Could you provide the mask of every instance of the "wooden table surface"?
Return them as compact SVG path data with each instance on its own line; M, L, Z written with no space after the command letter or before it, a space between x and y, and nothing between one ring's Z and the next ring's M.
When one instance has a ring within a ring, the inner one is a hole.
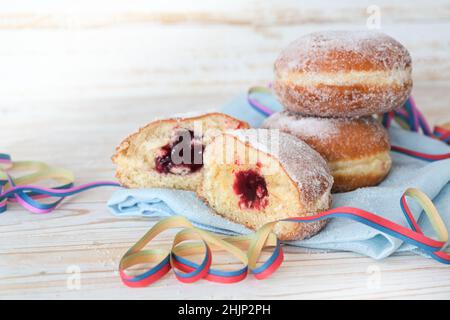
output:
M272 64L280 49L301 34L322 29L365 29L368 5L377 5L381 10L381 30L396 37L410 50L414 64L414 95L419 106L433 123L450 121L450 1L409 1L402 4L391 1L258 1L163 1L89 0L43 1L30 1L0 3L0 115L2 129L0 151L9 153L17 160L39 160L74 170L78 183L114 178L110 156L122 138L156 116L170 115L177 112L218 108L236 94L244 92L248 86L267 83L272 77ZM68 199L50 215L33 215L13 204L0 218L0 298L75 299L81 298L170 299L221 298L225 299L372 298L382 299L415 298L450 298L450 273L448 267L426 258L409 254L394 255L382 261L376 261L356 254L344 252L320 252L296 248L286 248L285 262L278 272L264 282L250 278L238 284L222 285L201 281L192 285L181 285L170 275L149 288L131 289L121 285L116 267L121 256L155 221L138 218L117 218L108 213L105 203L113 190L100 189ZM155 245L168 245L171 237L167 234L157 240ZM233 265L223 256L219 264Z

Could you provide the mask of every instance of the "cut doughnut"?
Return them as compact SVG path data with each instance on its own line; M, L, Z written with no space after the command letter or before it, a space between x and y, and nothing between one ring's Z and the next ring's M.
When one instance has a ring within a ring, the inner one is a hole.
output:
M330 192L333 180L325 160L315 151L305 143L291 135L275 130L252 129L228 131L216 137L206 148L204 154L204 178L198 193L217 213L235 222L242 224L254 231L268 222L295 216L307 216L328 209L331 203L331 197ZM318 232L327 222L324 221L298 224L287 222L278 223L275 228L275 232L281 240L303 239L311 236Z
M183 117L159 120L150 123L124 140L117 149L112 159L117 166L116 171L116 176L122 185L131 188L148 188L152 187L171 188L195 191L200 185L203 167L203 152L205 145L209 143L213 137L224 130L246 128L250 127L247 123L221 113L210 113L193 117Z

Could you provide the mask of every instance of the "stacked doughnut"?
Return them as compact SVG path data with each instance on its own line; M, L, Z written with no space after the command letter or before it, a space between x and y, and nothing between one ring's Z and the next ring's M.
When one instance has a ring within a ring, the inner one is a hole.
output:
M388 133L372 115L391 111L403 105L409 96L412 87L411 70L411 58L406 48L394 39L382 33L361 31L355 32L343 31L311 33L298 39L282 51L275 63L274 91L286 110L268 118L263 125L264 128L277 129L291 134L303 140L324 157L328 164L334 179L333 192L351 191L357 188L376 185L384 179L391 168L390 145Z
M230 220L255 230L270 222L285 218L311 215L329 209L331 202L331 189L333 180L326 162L321 156L303 141L287 133L261 129L249 129L249 124L220 113L211 113L192 117L185 116L153 121L125 139L118 147L112 159L117 166L116 175L122 186L133 188L167 188L193 191L219 214ZM317 233L326 224L325 220L302 224L287 222L278 223L273 230L281 240L305 239Z

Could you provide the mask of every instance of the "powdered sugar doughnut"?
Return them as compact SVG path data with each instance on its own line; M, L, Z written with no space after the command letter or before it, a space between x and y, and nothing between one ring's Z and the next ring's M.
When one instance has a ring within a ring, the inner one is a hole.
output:
M391 111L402 105L408 97L412 87L411 68L411 57L406 48L393 38L382 33L369 31L335 31L312 33L299 38L282 51L275 63L275 71L274 90L281 102L288 110L310 116L335 117L348 117L363 116Z
M389 154L390 146L389 137L386 129L371 116L358 118L327 118L305 117L286 111L272 115L263 123L263 128L277 129L300 138L323 156L328 164L334 179L333 192L349 191L358 188L376 185L386 177L391 167L391 159Z
M325 160L304 142L291 135L275 130L252 129L228 131L217 137L205 148L204 161L203 181L198 193L216 212L233 221L255 230L269 222L293 216L307 216L328 209L331 203L331 197L330 192L333 180ZM298 224L286 222L278 223L274 230L281 240L301 239L315 235L326 223L322 221Z
M204 146L210 142L215 135L224 130L250 128L247 123L221 113L213 113L194 115L181 115L166 119L155 120L123 140L116 150L113 161L117 166L115 175L123 186L133 188L149 188L153 187L181 189L195 191L201 182L203 165L203 154Z

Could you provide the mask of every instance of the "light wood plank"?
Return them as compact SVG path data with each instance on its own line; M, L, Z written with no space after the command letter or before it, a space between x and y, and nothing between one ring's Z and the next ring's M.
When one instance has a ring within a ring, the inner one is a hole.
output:
M325 29L366 29L367 9L372 1L307 1L285 0L280 1L92 0L25 0L0 3L0 83L2 134L0 141L0 151L11 153L16 160L34 159L69 168L76 173L78 183L101 179L114 179L110 156L121 139L154 117L187 111L217 109L235 95L256 84L265 84L272 79L272 64L281 48L302 34ZM181 285L171 275L149 288L135 290L123 287L117 274L117 264L121 256L155 221L138 218L115 218L106 210L105 202L113 190L100 189L69 199L51 215L33 215L13 205L8 212L0 216L0 298L76 299L80 298L173 299L238 299L361 298L365 299L434 298L450 299L450 274L447 267L426 258L409 254L396 255L382 261L375 261L355 254L343 252L322 252L286 247L286 261L278 272L264 282L250 278L238 284L225 286L202 281L193 285ZM381 0L377 2L381 10L381 30L400 40L411 52L414 62L414 95L420 107L433 124L450 120L450 82L450 4L448 0L396 2ZM81 272L81 290L69 290L67 268L76 266ZM218 265L225 268L237 266L224 255L218 255ZM169 246L171 234L160 237L155 245Z
M36 1L5 2L0 15L0 35L2 42L0 49L0 93L4 101L33 98L52 99L57 98L100 97L105 94L117 96L137 96L235 91L251 85L265 83L272 79L272 65L280 49L299 36L309 32L327 29L366 29L368 1L305 1L300 4L296 1L194 1L107 1L103 0L62 2L53 0ZM431 6L423 1L404 2L378 1L381 12L381 30L395 37L409 49L413 57L415 81L440 81L448 85L450 70L448 55L450 43L450 11L448 1L438 1Z
M152 225L153 221L137 218L115 218L107 210L105 204L112 190L103 188L67 200L58 210L48 216L33 215L15 206L0 217L0 298L137 298L141 299L162 298L192 299L197 298L249 299L350 298L450 298L450 275L447 268L430 259L409 254L391 257L383 261L376 261L350 253L337 252L319 253L315 251L287 247L286 261L278 273L266 281L260 281L250 278L239 284L223 286L203 281L191 286L181 285L171 275L147 289L132 290L121 285L117 272L117 264L122 254ZM109 159L114 147L124 136L156 115L182 111L187 105L190 109L205 110L228 99L229 95L202 95L197 96L150 98L107 98L94 100L34 102L25 106L18 104L11 109L2 108L8 135L2 141L3 148L18 159L38 159L75 170L79 183L100 179L112 179L113 169ZM67 284L70 274L65 273L73 265L81 270L81 290L68 290ZM442 105L434 103L436 116L445 115L447 109ZM171 239L169 234L163 236L155 245L169 245ZM228 262L226 255L220 258L220 265L226 267L237 265ZM434 97L445 93L443 89L439 91L431 91ZM430 93L429 88L425 86L419 92ZM375 280L380 274L379 285ZM422 94L416 97L421 102ZM149 105L159 107L149 109Z

